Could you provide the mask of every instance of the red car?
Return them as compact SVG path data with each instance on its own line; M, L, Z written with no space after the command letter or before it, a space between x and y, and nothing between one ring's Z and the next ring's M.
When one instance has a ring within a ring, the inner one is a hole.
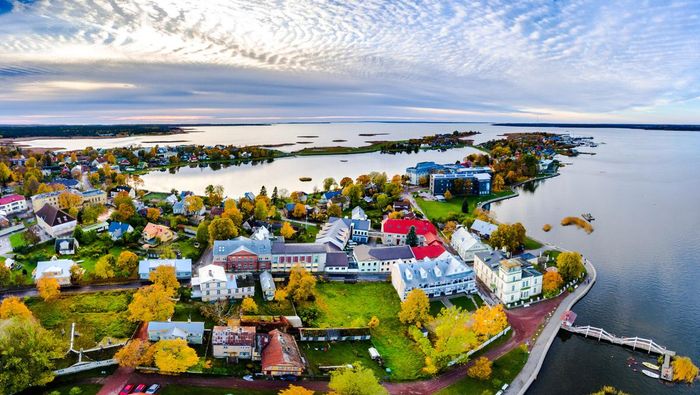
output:
M131 384L128 384L123 387L123 388L119 393L119 395L126 395L130 394L135 385Z
M144 384L139 384L135 389L133 392L134 393L143 393L145 391L146 387L146 385Z

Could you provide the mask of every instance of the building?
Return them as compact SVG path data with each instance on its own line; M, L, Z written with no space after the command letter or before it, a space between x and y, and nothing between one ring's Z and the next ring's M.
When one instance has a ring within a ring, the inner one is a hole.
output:
M269 333L269 341L262 352L262 373L271 377L287 375L299 376L303 373L305 365L294 337L275 329Z
M134 231L134 228L130 224L121 222L114 221L109 223L108 232L112 240L115 241L120 239L126 235L126 234Z
M145 242L149 244L154 245L160 243L165 243L171 241L175 239L175 233L169 228L167 226L155 224L149 222L144 229L142 233L142 237Z
M74 255L79 245L78 241L72 237L68 237L64 238L58 238L55 240L54 247L55 252L60 255Z
M522 300L526 300L542 293L542 274L538 271L528 262L520 258L515 258L507 259L498 251L488 252L478 253L474 255L474 270L479 280L485 284L503 303L508 304L516 303Z
M6 195L0 198L0 211L3 211L6 215L25 212L28 209L26 200L23 196L16 194L9 194L11 195Z
M135 189L131 187L126 185L120 185L115 187L110 190L110 196L111 198L115 198L119 193L124 192L130 197L132 198L132 199L136 197Z
M360 206L357 206L352 210L351 219L356 220L368 220L368 218L365 212Z
M46 205L49 205L59 209L58 196L65 191L54 191L50 192L34 195L30 197L30 198L34 212L36 213Z
M43 261L37 262L37 266L34 272L34 279L37 281L42 278L53 278L57 280L59 285L64 286L71 284L71 275L70 270L75 264L74 260L66 259L54 259L47 261Z
M144 259L139 262L138 270L140 279L145 280L149 279L150 273L160 266L167 266L174 267L177 280L178 279L190 279L192 276L192 263L191 259Z
M420 261L426 258L435 259L444 254L446 250L441 243L435 243L425 246L411 247L411 250L416 260Z
M430 181L431 176L435 174L461 174L465 177L471 177L476 174L485 173L491 173L491 169L487 167L466 167L462 164L457 163L445 164L438 164L434 162L420 162L416 164L416 166L407 168L406 172L410 184L415 185L427 185Z
M205 302L232 299L240 299L254 296L255 287L251 273L226 273L223 267L212 264L198 268L198 276L192 278L192 298L200 298Z
M270 270L273 272L289 272L293 266L298 265L311 272L324 272L329 248L326 244L310 243L286 243L282 240L277 239L272 244L272 258Z
M213 248L213 264L219 265L223 267L228 271L253 271L270 270L271 266L272 245L272 241L267 238L260 240L241 236L231 240L215 240Z
M453 234L451 238L451 246L457 251L459 256L466 262L472 262L474 259L474 254L478 253L491 251L491 247L483 243L475 236L469 232L468 232L466 228L460 226Z
M352 233L350 220L334 217L330 217L320 230L316 237L316 243L322 244L326 243L332 246L338 250L343 250L350 239Z
M148 323L147 332L149 341L156 342L162 340L182 339L187 341L188 344L203 344L204 326L204 322L188 322L168 321L164 322L156 321L152 321Z
M276 286L273 279L272 274L268 271L263 271L260 275L259 279L262 291L262 295L265 301L271 301L274 299L274 295L276 290Z
M421 289L431 298L462 293L471 293L476 291L475 284L474 271L465 264L447 252L435 260L427 259L408 264L400 263L392 265L391 274L392 283L402 301L406 298L409 292L415 289Z
M63 211L49 204L45 204L41 209L36 212L37 224L48 234L52 237L56 237L72 233L77 225L77 220Z
M473 223L470 229L472 233L484 238L488 239L494 231L496 231L498 227L496 225L477 219Z
M452 194L465 195L487 195L491 193L491 176L488 172L480 173L472 172L465 168L468 171L463 171L447 173L439 173L431 174L429 180L429 186L431 194L435 196L443 195L449 190ZM461 188L466 188L460 191ZM461 186L458 184L461 182Z
M386 245L404 245L406 242L406 237L412 227L415 228L416 235L418 236L418 245L429 245L439 241L437 239L437 231L433 224L428 220L408 219L385 219L382 223L382 243Z
M358 267L358 272L383 273L390 273L392 265L399 263L410 263L415 262L414 254L409 246L384 246L372 247L365 245L359 245L353 249L353 255Z
M256 350L256 328L253 326L215 326L212 330L212 355L216 358L230 358L236 361L240 359L247 359L258 360L259 356Z
M250 238L253 240L264 240L269 239L271 238L271 234L269 230L264 226L258 226L253 233ZM212 208L212 212L213 210L215 208Z
M85 191L80 191L73 189L66 189L68 190L63 190L44 193L31 196L31 200L34 211L36 212L41 209L45 205L50 205L56 208L60 208L58 198L63 193L70 193L78 196L81 200L80 206L88 204L106 204L107 196L104 191L97 189L93 189Z
M339 251L329 251L326 255L326 259L324 267L324 271L332 273L337 272L348 272L350 263L348 256L345 252Z
M81 205L96 204L101 204L103 205L107 203L107 195L104 191L97 189L88 190L78 193L81 197L82 201Z

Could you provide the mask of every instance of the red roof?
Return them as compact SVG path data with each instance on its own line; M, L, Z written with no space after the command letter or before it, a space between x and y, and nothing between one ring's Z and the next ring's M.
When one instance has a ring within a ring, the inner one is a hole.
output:
M386 219L382 225L382 231L386 233L403 234L408 234L411 227L415 227L416 234L425 236L431 233L433 240L438 232L431 222L426 220L406 219Z
M7 195L1 198L0 199L0 205L4 205L23 200L25 200L26 199L22 196L17 194L10 194L12 195Z
M427 257L428 258L436 258L443 254L446 250L442 245L438 243L434 243L434 244L426 246L414 247L411 248L416 259L418 260L422 260Z
M269 342L262 352L262 371L270 370L276 368L286 368L297 369L301 372L305 367L295 340L292 336L275 329L269 333Z

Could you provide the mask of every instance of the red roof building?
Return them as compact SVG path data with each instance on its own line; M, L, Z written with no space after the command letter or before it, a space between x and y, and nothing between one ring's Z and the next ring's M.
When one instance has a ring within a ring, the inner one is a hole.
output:
M269 333L269 342L262 351L262 371L264 375L272 376L293 375L298 376L302 374L304 369L304 364L298 347L294 337L275 329Z
M416 260L422 260L426 258L434 259L438 257L443 254L447 250L439 242L429 245L425 246L413 247L411 249L414 255Z
M429 220L407 219L385 219L382 223L382 230L383 234L382 243L389 245L404 245L406 237L412 227L414 227L421 246L434 244L440 242L437 238L437 231L434 225Z

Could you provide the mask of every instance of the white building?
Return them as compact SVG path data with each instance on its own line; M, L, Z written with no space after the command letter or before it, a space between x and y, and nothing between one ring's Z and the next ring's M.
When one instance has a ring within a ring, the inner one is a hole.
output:
M0 211L2 211L9 215L9 214L20 213L28 210L26 199L22 196L17 194L10 194L0 198Z
M59 284L62 286L71 284L71 275L70 271L71 267L75 265L75 261L68 259L54 259L47 261L41 261L37 263L37 266L34 272L34 279L37 281L42 278L55 278Z
M265 271L260 274L260 281L263 297L266 301L270 301L274 299L274 295L276 290L276 287L272 276L269 271Z
M139 276L142 280L146 280L150 278L150 273L160 266L169 266L175 268L176 279L190 279L192 276L192 263L191 259L145 259L139 261L139 269L138 267Z
M392 265L391 272L392 284L403 302L409 292L415 289L422 289L430 298L461 293L475 293L475 280L473 270L446 251L444 254L435 259L427 259L409 264L400 263Z
M474 235L467 231L467 229L463 227L459 227L453 234L451 238L451 244L458 253L459 256L466 262L472 262L474 259L474 254L484 252L491 252L491 247L483 243Z
M506 305L525 300L542 293L542 273L533 268L531 264L519 258L506 259L500 252L496 251L491 252L477 253L474 257L474 269L478 278Z
M371 247L367 245L359 245L353 249L353 255L357 264L358 272L383 273L387 273L391 271L392 265L402 263L412 263L416 261L413 252L409 246L385 246Z
M45 204L41 209L36 212L37 224L48 234L52 237L56 237L69 234L73 232L77 225L77 220L63 211L58 209L55 207L48 204Z
M236 360L241 359L247 359L260 360L260 355L256 351L256 328L253 326L215 326L212 331L212 354L214 358L232 358Z
M223 267L211 264L198 268L198 276L192 278L192 298L201 298L204 302L230 299L240 299L253 296L255 287L251 273L226 273Z

